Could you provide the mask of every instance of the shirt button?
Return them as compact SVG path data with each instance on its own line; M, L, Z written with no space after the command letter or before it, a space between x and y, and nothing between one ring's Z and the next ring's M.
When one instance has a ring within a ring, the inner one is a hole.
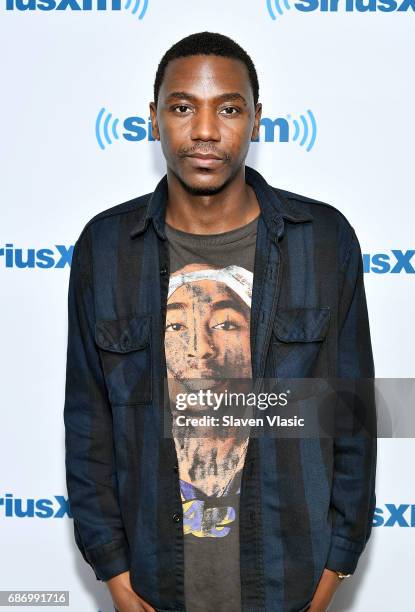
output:
M160 268L160 275L166 275L167 273L167 268L166 266L162 266L164 267Z
M128 348L130 345L130 341L128 337L124 337L122 340L122 347L124 348Z
M177 464L175 465L174 465L173 469L175 473L178 473L179 469Z
M174 521L178 523L181 519L181 515L178 513L174 513L172 517Z

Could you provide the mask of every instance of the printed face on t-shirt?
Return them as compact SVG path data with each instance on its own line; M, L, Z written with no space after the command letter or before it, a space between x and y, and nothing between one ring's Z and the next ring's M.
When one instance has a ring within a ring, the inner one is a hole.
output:
M167 307L165 345L167 367L170 373L175 379L185 383L185 379L208 379L223 380L229 378L244 378L250 376L250 309L239 296L239 295L223 282L208 279L184 283L173 292L168 300Z

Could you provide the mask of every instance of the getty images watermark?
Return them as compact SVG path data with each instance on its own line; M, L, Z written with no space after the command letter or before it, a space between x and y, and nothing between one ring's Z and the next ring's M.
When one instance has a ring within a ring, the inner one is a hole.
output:
M164 389L164 436L169 437L183 436L192 437L225 437L229 436L314 438L343 436L374 437L378 435L378 421L375 379L306 378L298 379L222 379L186 379L166 378Z
M193 416L182 414L175 415L175 421L178 426L218 427L222 426L253 427L251 426L264 427L264 418L269 426L288 427L304 427L305 418L289 417L284 417L278 414L268 414L263 417L255 417L247 415L246 408L250 412L255 408L261 411L266 411L269 407L282 406L287 406L290 391L278 393L272 392L262 392L257 394L253 392L245 393L226 390L221 392L216 392L211 389L200 389L196 392L179 392L175 398L175 410L192 412L193 408L205 412L200 416ZM237 409L237 414L223 413L232 407ZM218 414L206 414L207 410Z

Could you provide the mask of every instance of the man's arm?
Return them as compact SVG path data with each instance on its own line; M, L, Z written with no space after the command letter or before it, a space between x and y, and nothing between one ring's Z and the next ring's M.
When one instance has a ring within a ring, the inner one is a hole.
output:
M116 475L113 452L112 416L98 353L94 340L94 300L91 273L91 259L88 232L84 230L74 247L68 293L68 333L65 402L64 408L66 480L70 507L73 518L76 543L86 562L90 564L98 580L105 581L129 569L129 550L118 503Z
M374 368L367 308L363 277L362 254L356 234L353 230L347 257L342 269L343 278L338 317L338 378L350 379L345 388L353 393L349 394L350 408L358 419L365 416L365 422L369 425L367 437L359 436L334 438L334 465L331 507L333 514L333 524L332 539L326 565L314 595L309 612L324 612L342 580L337 576L336 571L352 574L355 570L360 556L370 536L376 501L375 490L376 461L377 457L376 416L373 381L359 385L359 379L374 379ZM362 407L366 414L358 414ZM364 402L359 404L359 394Z
M346 389L351 390L350 400L346 399L346 403L353 416L355 426L359 426L360 418L367 435L334 437L334 467L331 506L333 513L333 523L332 540L326 565L328 569L349 573L354 573L361 554L370 536L376 501L375 490L376 463L377 457L376 412L374 390L374 367L366 299L363 276L363 266L360 245L353 229L347 259L344 266L343 287L339 303L338 328L338 379L348 379Z
M130 580L130 572L128 571L116 576L107 581L107 585L111 594L117 612L155 612L155 609L143 599L136 594L132 587Z

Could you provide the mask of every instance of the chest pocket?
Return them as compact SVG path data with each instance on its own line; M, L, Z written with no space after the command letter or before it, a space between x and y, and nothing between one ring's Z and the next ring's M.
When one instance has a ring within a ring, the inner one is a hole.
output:
M330 307L310 307L308 308L287 308L278 310L273 325L273 333L271 342L273 356L274 370L278 378L328 377L328 357L326 340L330 321Z
M152 394L151 334L151 315L135 316L113 320L97 320L95 327L95 341L99 348L106 383L110 401L112 405L133 405L151 402Z

